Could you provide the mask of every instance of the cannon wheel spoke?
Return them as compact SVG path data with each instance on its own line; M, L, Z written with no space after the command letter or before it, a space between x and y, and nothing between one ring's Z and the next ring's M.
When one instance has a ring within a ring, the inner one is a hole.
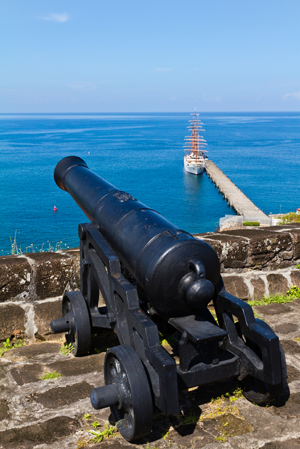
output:
M120 404L111 407L111 411L120 433L128 441L132 441L149 434L152 428L153 416L153 406L151 393L146 371L139 357L133 348L128 345L122 345L110 349L106 354L104 372L106 385L113 383L117 385L120 393Z
M69 315L71 323L69 332L65 334L67 343L71 343L74 347L73 354L77 356L85 355L89 352L91 343L91 327L89 313L85 299L79 291L74 291L65 293L62 304L62 313L63 317Z
M243 381L243 394L248 400L257 404L262 404L267 402L280 396L283 392L286 386L287 374L287 369L285 357L284 352L280 343L279 342L279 347L281 360L282 378L281 383L277 385L270 385L249 375ZM263 321L259 319L259 324L263 327L268 330L273 331L269 325Z

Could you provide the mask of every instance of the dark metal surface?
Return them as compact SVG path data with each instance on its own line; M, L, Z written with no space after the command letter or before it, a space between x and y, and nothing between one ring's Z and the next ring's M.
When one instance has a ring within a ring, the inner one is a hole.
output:
M177 228L157 213L131 197L128 193L120 191L88 169L84 161L76 157L70 157L62 160L56 167L55 180L60 187L70 193L93 223L79 225L80 249L81 292L69 292L63 296L63 318L51 322L52 332L66 332L67 341L75 344L75 355L83 355L89 351L91 339L91 329L108 328L116 332L121 346L110 349L107 353L105 361L105 374L106 386L94 389L91 398L94 408L110 406L116 421L120 420L120 433L129 441L149 433L152 425L152 402L166 415L179 413L178 390L198 386L234 377L245 383L245 397L258 403L280 395L286 384L286 368L284 356L279 340L270 327L263 322L254 318L253 310L249 305L225 291L219 269L219 262L215 252L210 246ZM179 364L160 344L159 332L174 336L173 349L179 356ZM206 306L212 298L217 316L217 322ZM106 307L99 307L99 291L105 302Z
M193 313L193 309L207 304L211 299L215 288L219 281L220 273L218 258L216 253L212 247L206 243L181 230L156 212L135 199L129 194L119 190L88 169L86 163L80 158L71 156L60 161L55 170L55 181L62 189L67 190L91 221L97 224L98 229L128 270L135 278L140 286L145 292L148 300L157 312L164 317L170 317L188 315ZM205 277L191 266L191 261L199 261L202 265L205 273ZM185 288L186 295L181 288L180 295L178 287L183 278L190 273L188 284Z
M281 394L286 386L287 376L287 367L284 352L280 343L279 344L280 359L281 369L281 382L275 385L269 384L252 376L253 375L248 375L243 381L244 387L243 392L245 397L250 401L255 403L260 404L273 400ZM251 341L246 341L246 344L253 348L256 354L262 359L262 355L263 347L257 346L253 346ZM266 323L260 319L256 319L256 323L271 333L273 332L270 326Z
M92 391L91 395L93 406L93 401L101 404L110 400L109 404L115 421L121 434L126 440L131 441L146 435L151 431L153 419L153 408L151 392L145 369L139 357L132 347L128 345L122 345L111 349L106 353L104 371L106 386ZM107 405L103 405L102 408Z
M76 356L86 355L89 351L91 342L91 326L89 312L86 302L82 294L76 290L72 292L66 292L63 297L62 302L62 312L63 318L51 321L50 326L53 333L65 332L66 340L68 344L72 344L74 348L72 352Z

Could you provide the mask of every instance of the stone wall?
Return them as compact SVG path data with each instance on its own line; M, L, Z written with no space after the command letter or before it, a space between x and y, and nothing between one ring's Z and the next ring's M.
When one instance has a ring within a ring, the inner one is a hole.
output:
M31 341L38 339L43 340L55 337L50 333L49 324L52 319L61 317L61 297L64 291L78 289L80 285L80 268L79 249L74 249L66 252L50 253L37 253L18 256L0 256L0 342L14 335L24 336ZM260 228L253 230L241 230L222 233L209 233L195 235L214 247L220 259L222 276L227 291L244 300L263 297L277 293L285 293L291 284L300 287L300 270L295 268L300 262L300 224L293 224L280 227Z
M51 334L49 324L52 319L61 317L61 297L65 290L72 290L80 288L80 254L79 249L73 249L66 252L53 253L49 252L28 254L20 256L13 255L0 257L0 342L14 335L24 336L32 341L36 339L46 340Z
M285 226L263 227L194 235L210 244L217 252L220 262L222 275L226 290L244 300L260 298L278 293L285 293L292 284L300 287L300 270L295 268L300 262L300 223L294 223Z

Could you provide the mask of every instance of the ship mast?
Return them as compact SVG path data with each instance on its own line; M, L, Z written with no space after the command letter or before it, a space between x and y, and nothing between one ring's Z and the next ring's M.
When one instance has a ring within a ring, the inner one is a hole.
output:
M191 136L188 136L184 139L186 140L185 150L193 157L195 157L195 162L198 162L199 155L203 155L204 151L204 146L206 145L206 141L203 138L203 136L199 136L199 130L204 131L202 128L202 124L198 119L199 114L196 114L196 108L194 114L189 115L193 115L193 119L188 122L192 125L187 127L191 130Z

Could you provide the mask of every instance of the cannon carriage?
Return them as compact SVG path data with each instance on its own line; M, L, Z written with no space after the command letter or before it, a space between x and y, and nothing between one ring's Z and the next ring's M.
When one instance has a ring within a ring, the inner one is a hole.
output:
M62 159L57 165L54 175L57 185L71 195L90 220L88 224L79 224L81 285L80 291L66 292L62 300L62 318L51 321L52 332L66 332L66 342L74 344L74 354L79 357L89 353L92 333L100 329L113 329L117 335L120 345L108 350L105 357L104 368L105 385L91 391L91 402L95 409L110 407L121 434L126 440L131 441L148 434L152 427L154 405L166 415L179 413L178 391L233 377L243 382L245 397L256 403L263 403L280 395L286 384L286 369L285 358L277 336L267 324L255 318L252 309L248 304L225 291L221 276L217 254L211 246L178 228L156 212L135 199L129 194L118 189L91 171L82 159L72 156ZM175 334L177 357L172 357L160 344L159 333ZM213 303L217 321L211 313L207 305ZM99 307L99 291L105 302L105 307Z

